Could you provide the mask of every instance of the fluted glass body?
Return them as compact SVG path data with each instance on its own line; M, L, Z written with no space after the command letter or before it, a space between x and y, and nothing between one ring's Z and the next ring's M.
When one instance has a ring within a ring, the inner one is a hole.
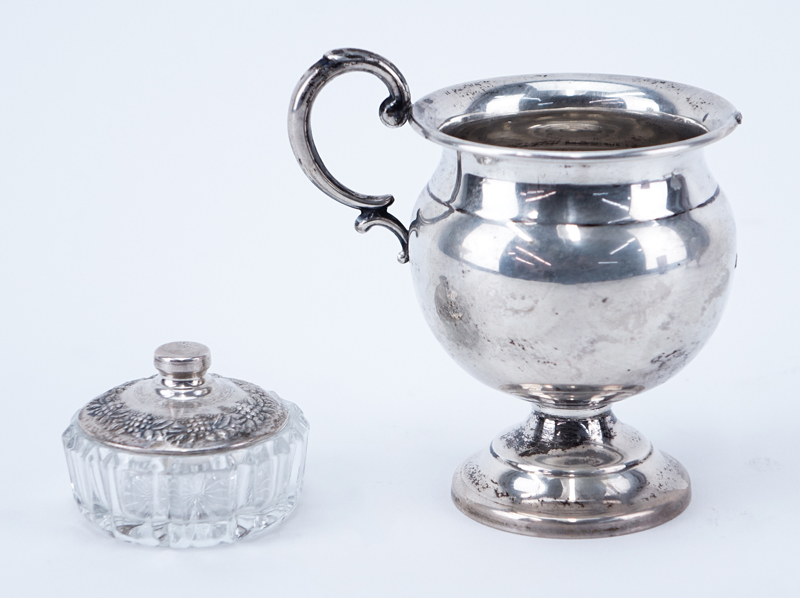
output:
M76 417L63 435L63 439L74 496L83 515L102 530L120 539L150 546L203 547L232 542L259 533L282 521L293 509L301 489L308 430L308 424L297 406L285 401L289 411L286 423L280 431L267 439L240 449L216 451L192 455L158 455L120 449L99 442L86 435Z

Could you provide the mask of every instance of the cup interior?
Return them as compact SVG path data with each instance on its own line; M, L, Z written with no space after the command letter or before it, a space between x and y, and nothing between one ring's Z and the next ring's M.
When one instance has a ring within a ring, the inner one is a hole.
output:
M486 146L518 155L569 154L576 155L634 153L668 147L705 144L727 135L741 120L741 116L731 104L719 96L698 88L667 81L612 75L569 74L565 75L536 75L485 80L442 89L414 103L411 122L425 136L444 145L476 151Z
M662 113L637 112L623 109L566 107L526 111L508 115L493 115L467 119L457 119L444 125L439 129L444 133L466 141L503 147L523 149L540 149L554 151L600 151L649 147L678 142L693 138L708 132L703 125L690 119Z

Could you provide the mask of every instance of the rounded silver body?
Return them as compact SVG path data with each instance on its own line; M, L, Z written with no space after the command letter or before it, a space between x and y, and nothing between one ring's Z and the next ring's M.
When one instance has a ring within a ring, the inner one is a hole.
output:
M482 165L479 156L446 149L440 166L418 200L409 243L413 280L424 316L440 343L463 368L486 384L541 405L561 409L594 409L663 383L693 358L708 339L720 319L735 265L735 229L729 206L707 169L700 150L665 158L638 159L625 168L600 162L578 165L583 182L576 186L570 177L572 164L518 164L500 159ZM548 216L530 218L531 211L542 213L546 202L554 205ZM667 207L676 197L687 206L674 213ZM623 222L603 222L610 216L628 216ZM547 185L540 181L542 170L550 170ZM573 209L560 209L574 201Z
M355 227L362 232L377 223L393 230L404 244L400 262L410 261L414 285L425 319L446 351L468 372L489 386L534 403L530 419L502 434L455 472L452 498L463 512L488 525L524 534L559 537L607 536L633 532L663 523L680 513L690 502L690 477L677 461L653 448L641 434L616 420L609 405L667 381L697 354L714 330L722 314L736 262L735 229L728 202L705 164L702 147L729 134L742 117L725 99L700 89L669 82L624 76L576 74L511 77L473 82L440 90L410 105L404 80L390 63L361 50L333 51L310 70L298 86L290 114L290 137L301 165L319 187L339 201L362 211ZM440 165L419 197L408 232L386 211L393 198L361 196L341 186L320 163L307 124L315 92L329 79L347 70L368 70L385 80L391 94L381 109L393 108L392 126L408 121L419 133L444 147ZM366 59L370 68L357 68Z

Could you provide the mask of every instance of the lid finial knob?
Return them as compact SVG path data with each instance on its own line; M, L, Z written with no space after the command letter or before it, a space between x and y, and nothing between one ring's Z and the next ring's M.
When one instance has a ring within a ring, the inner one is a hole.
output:
M154 364L159 373L163 375L163 382L165 386L173 387L178 386L200 386L204 384L204 375L210 367L211 360L210 349L203 344L194 342L181 341L168 343L160 346L154 352Z

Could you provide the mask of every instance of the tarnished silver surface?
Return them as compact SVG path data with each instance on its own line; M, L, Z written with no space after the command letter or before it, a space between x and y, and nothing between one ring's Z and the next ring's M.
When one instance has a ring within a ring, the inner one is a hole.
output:
M641 531L667 521L684 510L690 501L691 492L688 474L679 462L656 449L634 429L619 422L609 410L580 417L547 414L534 410L529 420L501 435L492 442L488 451L482 451L464 463L454 474L452 493L456 505L470 517L497 528L519 533L550 537L604 537Z
M441 163L417 201L409 234L409 254L416 293L425 318L442 346L465 370L488 385L534 403L531 419L499 437L455 473L452 498L464 513L488 525L523 534L558 537L610 536L637 531L663 523L680 513L690 501L690 479L682 466L614 417L609 405L665 382L692 359L709 338L721 317L736 262L734 221L726 199L706 165L701 148L731 133L742 117L725 99L700 89L668 81L612 75L556 74L482 80L442 89L415 102L408 118L413 128L444 148Z
M210 363L210 350L203 344L182 342L163 345L156 350L154 360L160 375L125 383L110 390L89 402L78 414L79 426L89 437L110 446L131 451L158 454L179 454L202 453L243 448L277 433L285 424L289 415L286 404L278 396L251 383L206 373Z
M314 144L310 123L311 110L317 94L330 80L346 72L359 71L369 72L383 81L390 93L389 97L381 104L379 114L383 123L390 127L401 127L407 120L411 104L410 93L405 79L391 62L370 52L357 49L338 49L327 53L304 74L294 91L289 113L289 136L293 151L302 169L317 187L331 197L349 207L359 209L361 213L355 223L356 230L362 234L376 225L388 228L397 236L402 248L397 260L403 263L407 262L408 231L398 220L387 211L394 200L392 195L368 196L351 190L336 180L323 164Z

